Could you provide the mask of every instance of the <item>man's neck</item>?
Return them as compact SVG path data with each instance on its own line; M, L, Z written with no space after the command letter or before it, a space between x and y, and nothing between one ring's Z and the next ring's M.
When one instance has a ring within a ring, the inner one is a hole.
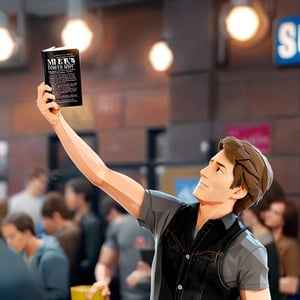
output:
M272 229L272 233L274 238L276 242L278 242L280 238L281 238L283 234L282 233L282 229L283 228L280 227Z
M28 186L27 185L26 192L30 197L36 198L40 196L32 187Z
M75 218L73 218L77 221L80 221L85 214L89 212L89 206L86 204L82 204L77 210L75 214Z
M202 227L208 220L213 219L218 219L223 217L233 212L233 205L229 204L225 206L223 202L222 204L217 204L213 205L209 204L200 204L198 212L198 216L196 226L197 229L201 229Z
M27 244L24 249L25 252L27 257L29 257L33 256L42 245L42 240L37 238L38 237L32 236L29 240Z

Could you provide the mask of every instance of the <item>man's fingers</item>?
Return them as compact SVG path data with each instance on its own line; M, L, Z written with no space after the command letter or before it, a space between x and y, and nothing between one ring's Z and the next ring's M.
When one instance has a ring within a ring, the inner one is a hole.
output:
M37 87L38 91L38 98L41 98L44 92L46 91L51 92L52 90L52 88L48 85L47 85L43 82Z
M91 299L96 292L100 291L102 296L104 296L105 297L111 295L109 287L107 285L99 283L94 283L91 288L87 291L86 295L87 299Z

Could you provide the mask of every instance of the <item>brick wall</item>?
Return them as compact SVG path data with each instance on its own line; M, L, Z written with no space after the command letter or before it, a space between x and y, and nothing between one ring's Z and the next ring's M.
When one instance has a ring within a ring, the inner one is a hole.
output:
M100 154L110 163L144 163L147 159L148 148L147 139L148 129L166 127L166 137L162 145L167 160L171 162L201 164L204 159L199 150L200 142L204 140L214 143L225 134L225 129L228 124L236 125L266 123L270 124L271 132L271 151L269 155L277 178L300 209L300 92L299 88L300 74L299 68L289 69L277 69L272 62L272 39L271 34L258 46L247 49L241 49L229 43L228 48L228 65L223 68L216 68L216 40L215 31L216 1L206 0L177 0L169 2L167 14L167 28L171 46L174 52L175 62L167 74L154 72L146 59L151 45L162 37L162 17L161 4L152 4L130 5L121 9L109 8L103 11L103 33L101 48L93 55L92 60L82 62L82 75L85 107L64 110L63 112L68 122L78 131L95 131L98 137ZM10 147L8 177L10 194L19 190L23 183L23 175L33 164L48 164L48 135L52 133L51 128L39 114L35 106L36 87L42 79L42 71L40 59L40 49L59 44L56 22L61 23L62 17L42 18L28 16L29 59L31 64L20 70L0 70L0 97L1 101L0 120L0 139L8 139ZM277 0L276 17L291 15L300 10L300 3L295 0Z

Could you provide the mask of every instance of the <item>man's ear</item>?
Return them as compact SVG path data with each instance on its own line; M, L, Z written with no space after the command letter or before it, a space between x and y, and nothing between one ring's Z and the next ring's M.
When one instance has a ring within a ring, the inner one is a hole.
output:
M245 197L248 193L247 189L241 186L237 187L234 188L234 193L233 197L236 199L241 199Z

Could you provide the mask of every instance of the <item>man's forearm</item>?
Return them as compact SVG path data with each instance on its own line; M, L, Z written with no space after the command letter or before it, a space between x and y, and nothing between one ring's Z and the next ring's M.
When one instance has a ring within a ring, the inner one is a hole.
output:
M105 265L98 262L95 268L95 275L96 281L105 283L105 284L109 285L112 279L112 271Z
M62 115L60 115L59 120L53 127L66 152L77 167L87 178L90 182L100 188L114 199L130 213L139 218L141 204L144 196L144 188L139 183L124 175L109 169L102 160L86 142L67 124Z

